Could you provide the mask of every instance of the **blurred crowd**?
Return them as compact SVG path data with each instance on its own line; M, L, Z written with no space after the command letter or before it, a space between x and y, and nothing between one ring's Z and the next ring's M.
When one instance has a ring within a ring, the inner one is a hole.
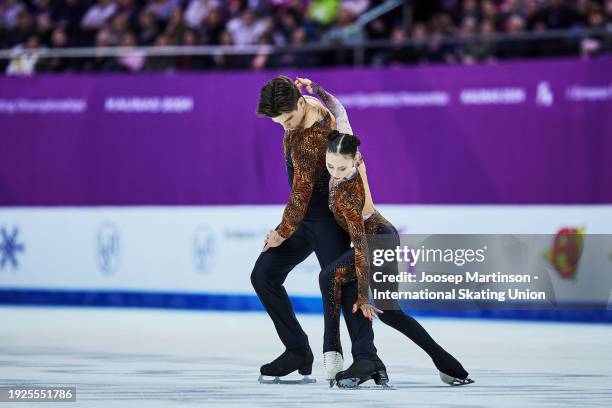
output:
M582 30L590 28L612 31L612 0L434 0L412 1L408 19L404 14L407 10L401 6L357 29L350 29L361 14L385 2L380 0L62 0L0 0L0 48L12 50L12 57L1 62L3 71L13 74L39 72L87 71L121 71L125 72L218 69L250 69L341 65L357 63L353 47L375 40L382 40L364 49L359 62L374 65L425 63L468 63L508 58L559 55L589 55L610 51L609 36L579 36ZM273 53L229 54L220 51L210 55L148 56L137 49L129 51L132 46L171 46L175 45L213 45L236 46L255 45L292 46ZM40 57L40 48L92 47L116 47L127 47L123 55L82 58ZM563 29L576 30L576 37L527 41L524 37L528 33ZM328 50L301 52L292 51L308 44L332 45ZM507 33L502 41L494 41L495 33Z

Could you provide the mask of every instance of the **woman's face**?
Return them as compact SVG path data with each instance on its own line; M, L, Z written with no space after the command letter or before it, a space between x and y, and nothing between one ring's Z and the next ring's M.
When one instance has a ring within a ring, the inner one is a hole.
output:
M355 159L347 155L342 155L344 154L329 152L329 150L326 154L326 166L328 171L333 179L337 181L343 178L351 175L355 166Z
M305 111L305 102L303 98L300 98L298 101L296 110L289 112L283 113L279 115L272 118L273 121L282 125L285 130L291 130L297 128L302 122L304 117Z

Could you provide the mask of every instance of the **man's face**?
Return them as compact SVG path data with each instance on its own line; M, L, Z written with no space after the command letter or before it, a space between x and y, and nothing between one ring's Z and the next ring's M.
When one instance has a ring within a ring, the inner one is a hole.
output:
M290 130L294 129L298 127L302 124L304 117L305 110L304 107L304 99L301 97L298 101L296 110L284 113L272 118L273 121L280 124L286 130Z

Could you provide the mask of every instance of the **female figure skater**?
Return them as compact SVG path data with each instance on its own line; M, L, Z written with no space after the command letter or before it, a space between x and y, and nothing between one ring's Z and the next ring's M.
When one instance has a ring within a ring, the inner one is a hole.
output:
M316 93L336 117L338 130L332 130L328 135L328 146L326 156L326 165L331 176L330 181L329 206L337 223L349 233L353 246L335 261L321 271L319 278L324 304L325 321L324 354L342 354L339 332L339 313L342 285L357 281L358 293L352 312L360 310L370 321L379 313L380 320L404 334L429 354L439 372L441 380L450 385L463 385L473 383L468 377L468 373L457 360L440 346L415 319L404 313L396 300L385 301L384 313L369 302L369 252L366 234L389 234L394 247L400 244L398 232L393 225L374 208L368 186L364 163L357 149L361 141L353 135L344 108L336 99L319 86L306 79L299 78L296 82L306 86L308 91ZM378 383L387 383L386 371L378 360L358 359L347 370L338 372L334 378L340 387L353 387L372 378ZM383 273L396 275L397 263L386 263ZM386 283L379 290L397 291L398 283ZM335 359L324 358L324 363Z

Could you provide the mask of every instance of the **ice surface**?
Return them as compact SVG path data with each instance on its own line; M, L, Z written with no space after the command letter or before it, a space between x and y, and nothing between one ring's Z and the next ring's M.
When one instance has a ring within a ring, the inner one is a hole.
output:
M53 407L180 407L184 406L343 407L554 407L585 406L612 407L612 325L573 324L457 319L419 319L437 341L460 360L476 383L462 387L450 387L442 384L428 356L400 334L378 321L375 325L376 343L395 390L351 390L329 389L323 377L321 345L322 333L322 315L299 316L315 354L313 374L319 382L312 385L262 385L257 382L259 366L275 358L283 350L266 313L238 313L113 309L2 307L0 311L2 326L0 333L0 385L77 385L77 403L55 403ZM50 406L47 403L0 403L0 407ZM344 331L342 339L347 350L350 343Z

